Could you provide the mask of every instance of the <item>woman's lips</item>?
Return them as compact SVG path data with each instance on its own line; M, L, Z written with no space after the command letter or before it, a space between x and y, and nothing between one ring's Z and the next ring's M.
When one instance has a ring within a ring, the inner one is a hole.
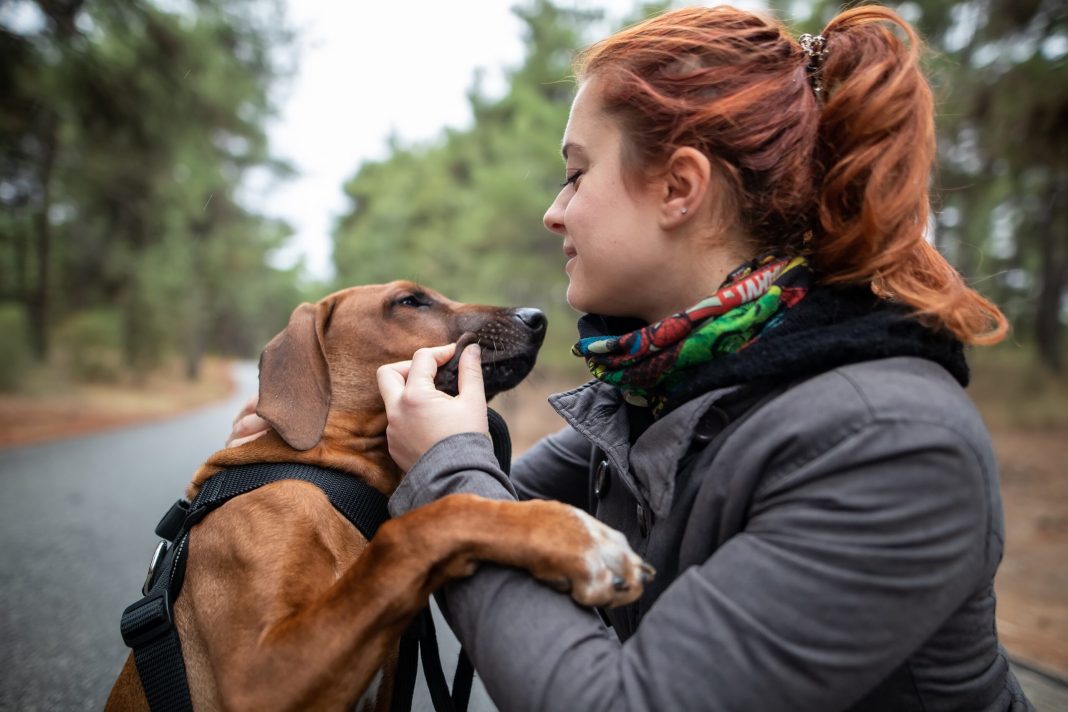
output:
M577 255L577 251L571 246L565 243L563 247L563 251L568 262L565 265L565 272L569 272L570 269Z

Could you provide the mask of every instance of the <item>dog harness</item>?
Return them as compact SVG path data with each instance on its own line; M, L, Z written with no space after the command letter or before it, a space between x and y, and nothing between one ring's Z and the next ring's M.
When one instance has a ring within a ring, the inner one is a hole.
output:
M180 498L161 519L154 532L162 538L154 551L142 590L143 598L126 608L121 619L121 634L126 645L132 648L140 680L152 712L189 712L193 710L178 632L174 622L173 608L183 584L191 528L226 501L270 483L286 480L308 481L321 489L334 507L370 541L389 516L386 496L352 475L310 465L291 463L265 463L238 466L223 470L206 481L192 503ZM395 712L410 710L420 656L433 703L438 712L467 709L474 670L465 652L461 649L451 696L441 666L430 607L425 607L402 635L391 709ZM489 408L488 417L495 455L506 473L510 469L511 447L507 426L499 414Z

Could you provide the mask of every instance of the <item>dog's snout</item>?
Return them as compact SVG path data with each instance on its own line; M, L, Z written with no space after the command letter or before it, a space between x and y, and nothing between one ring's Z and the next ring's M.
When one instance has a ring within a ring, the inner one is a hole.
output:
M514 310L514 316L528 328L537 333L544 332L547 326L547 319L544 313L540 310L533 308L520 308Z

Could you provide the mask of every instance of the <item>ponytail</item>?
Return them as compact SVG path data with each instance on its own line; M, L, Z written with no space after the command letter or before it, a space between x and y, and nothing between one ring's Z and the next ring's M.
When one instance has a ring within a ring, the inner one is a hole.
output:
M1004 338L1009 325L997 307L965 284L961 276L925 238L929 212L928 183L935 154L932 94L918 64L922 43L912 28L891 10L876 5L853 8L835 17L825 28L826 54L813 70L826 98L819 121L817 155L824 173L818 197L818 221L810 244L812 265L826 283L871 283L876 293L911 306L930 325L946 329L968 344L993 344ZM892 23L906 35L908 43L903 43L885 23Z

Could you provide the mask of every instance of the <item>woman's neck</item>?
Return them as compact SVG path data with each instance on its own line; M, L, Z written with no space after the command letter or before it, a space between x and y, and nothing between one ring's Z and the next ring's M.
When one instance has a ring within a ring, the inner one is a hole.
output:
M714 249L706 249L695 255L681 255L678 261L679 271L670 278L671 290L664 293L663 298L642 313L635 316L650 324L660 321L667 317L689 308L706 297L716 292L731 272L755 257L747 251L740 249L727 249L727 245L720 244Z

